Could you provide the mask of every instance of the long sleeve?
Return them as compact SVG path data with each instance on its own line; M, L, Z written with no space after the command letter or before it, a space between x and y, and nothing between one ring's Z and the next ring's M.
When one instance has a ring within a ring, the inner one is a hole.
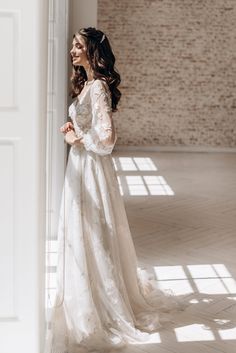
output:
M91 128L87 132L82 134L84 146L87 151L92 151L100 155L106 155L111 153L114 147L117 137L114 124L112 117L111 98L109 90L106 83L100 80L96 80L91 88L90 95L91 95L92 115L92 119Z

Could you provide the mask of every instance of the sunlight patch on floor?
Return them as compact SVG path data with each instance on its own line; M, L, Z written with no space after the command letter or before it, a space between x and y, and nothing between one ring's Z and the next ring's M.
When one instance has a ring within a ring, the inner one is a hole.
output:
M162 176L150 175L128 175L124 176L118 175L117 178L119 186L120 192L122 196L128 193L128 194L132 196L163 195L170 196L175 195L173 191Z
M183 266L179 265L173 266L155 266L154 269L156 277L159 282L161 288L166 289L170 289L174 291L177 295L184 295L189 294L195 292L207 294L236 294L236 282L224 264L201 264L199 265L187 265Z
M235 340L236 338L236 327L233 328L221 330L218 330L218 332L222 340Z
M149 339L145 341L141 342L136 342L132 344L139 345L148 344L161 343L161 341L160 334L156 332L157 333L150 333Z
M125 171L148 171L146 170L156 171L157 169L151 158L147 157L122 157L114 158L113 156L113 160L114 166L116 171L120 170Z
M171 196L175 194L172 189L163 176L157 175L155 174L158 169L150 157L119 157L115 158L113 157L112 159L114 167L116 171L119 187L120 193L122 196L127 194L133 196L147 196L164 195ZM149 175L145 175L142 173L146 171L154 172ZM127 172L135 172L133 173L127 176Z
M206 326L202 324L191 324L193 325L189 325L177 328L174 329L176 337L176 340L179 342L200 341L211 341L215 340L215 337L212 331Z

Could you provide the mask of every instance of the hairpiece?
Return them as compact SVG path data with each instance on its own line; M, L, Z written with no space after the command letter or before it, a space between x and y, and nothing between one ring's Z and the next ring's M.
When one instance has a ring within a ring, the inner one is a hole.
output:
M104 33L100 42L101 44L105 38L105 34Z

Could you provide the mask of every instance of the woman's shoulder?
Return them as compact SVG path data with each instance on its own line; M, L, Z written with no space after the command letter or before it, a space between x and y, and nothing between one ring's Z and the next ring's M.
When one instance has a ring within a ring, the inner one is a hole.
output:
M91 93L96 95L101 93L105 93L109 95L110 97L111 93L109 87L106 81L105 81L101 79L95 79L91 87Z
M102 89L106 88L104 89L109 90L109 87L106 81L101 79L95 79L95 81L93 83L91 88L96 89Z

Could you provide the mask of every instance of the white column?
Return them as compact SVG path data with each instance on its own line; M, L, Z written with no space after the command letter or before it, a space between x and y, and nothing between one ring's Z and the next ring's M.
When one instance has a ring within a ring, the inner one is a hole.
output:
M48 323L51 312L51 307L53 303L55 294L55 269L57 260L55 252L55 248L57 243L57 232L62 191L67 160L67 150L63 135L60 131L60 127L68 120L68 95L67 89L68 73L67 69L69 53L68 50L68 28L69 6L69 0L49 0L49 30L48 45L49 49L48 56L48 100L47 123L47 170L46 174L47 184L47 192L46 233L46 301L45 319Z

